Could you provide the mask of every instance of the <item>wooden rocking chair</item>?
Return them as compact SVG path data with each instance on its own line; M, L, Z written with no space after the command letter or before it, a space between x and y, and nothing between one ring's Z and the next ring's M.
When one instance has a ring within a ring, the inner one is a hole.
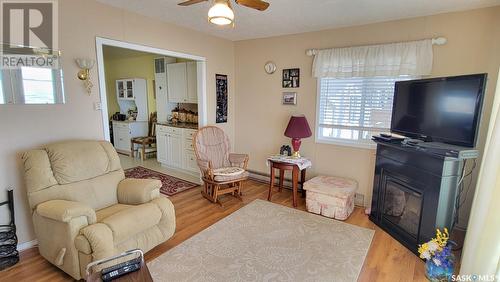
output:
M231 194L235 197L241 200L241 190L243 181L248 179L247 165L249 159L247 154L240 154L230 153L230 148L229 139L222 129L214 126L206 126L198 130L193 139L193 147L194 147L198 165L202 173L202 178L204 183L202 193L203 196L212 202L222 204L219 200L219 196L226 194Z

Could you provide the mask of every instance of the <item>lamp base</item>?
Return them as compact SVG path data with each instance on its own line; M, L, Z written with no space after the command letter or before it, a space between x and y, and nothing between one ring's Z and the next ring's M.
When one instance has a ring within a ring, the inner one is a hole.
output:
M291 157L294 158L300 158L301 156L299 152L300 151L294 151Z

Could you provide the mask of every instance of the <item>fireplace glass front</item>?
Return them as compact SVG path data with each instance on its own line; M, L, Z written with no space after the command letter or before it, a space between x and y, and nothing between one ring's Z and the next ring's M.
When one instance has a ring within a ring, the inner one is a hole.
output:
M418 229L420 224L420 220L422 203L422 194L414 191L397 180L388 178L385 187L385 189L382 213L382 221L387 221L403 230L412 237L416 239L418 234Z

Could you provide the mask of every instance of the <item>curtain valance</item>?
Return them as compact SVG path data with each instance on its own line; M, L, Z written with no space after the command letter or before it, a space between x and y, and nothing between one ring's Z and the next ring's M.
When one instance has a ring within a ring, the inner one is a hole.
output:
M432 48L432 39L425 40L386 44L364 46L337 48L319 50L315 56L313 64L313 76L318 78L323 77L344 78L359 77L392 76L409 75L413 76L430 75L432 68L433 55Z

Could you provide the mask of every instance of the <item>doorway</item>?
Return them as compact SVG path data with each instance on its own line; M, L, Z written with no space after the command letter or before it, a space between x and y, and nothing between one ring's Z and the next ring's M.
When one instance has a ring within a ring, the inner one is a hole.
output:
M103 132L104 139L112 142L109 127L109 122L110 114L108 108L108 100L110 87L108 87L109 82L106 79L106 75L104 55L105 48L119 48L127 50L131 52L137 52L148 53L159 57L174 58L180 61L191 61L196 62L196 75L197 117L199 127L207 125L207 108L206 85L206 58L199 56L157 48L107 38L97 37L96 42L97 64L100 95ZM127 81L124 81L124 85L127 86ZM127 91L125 87L124 91Z

